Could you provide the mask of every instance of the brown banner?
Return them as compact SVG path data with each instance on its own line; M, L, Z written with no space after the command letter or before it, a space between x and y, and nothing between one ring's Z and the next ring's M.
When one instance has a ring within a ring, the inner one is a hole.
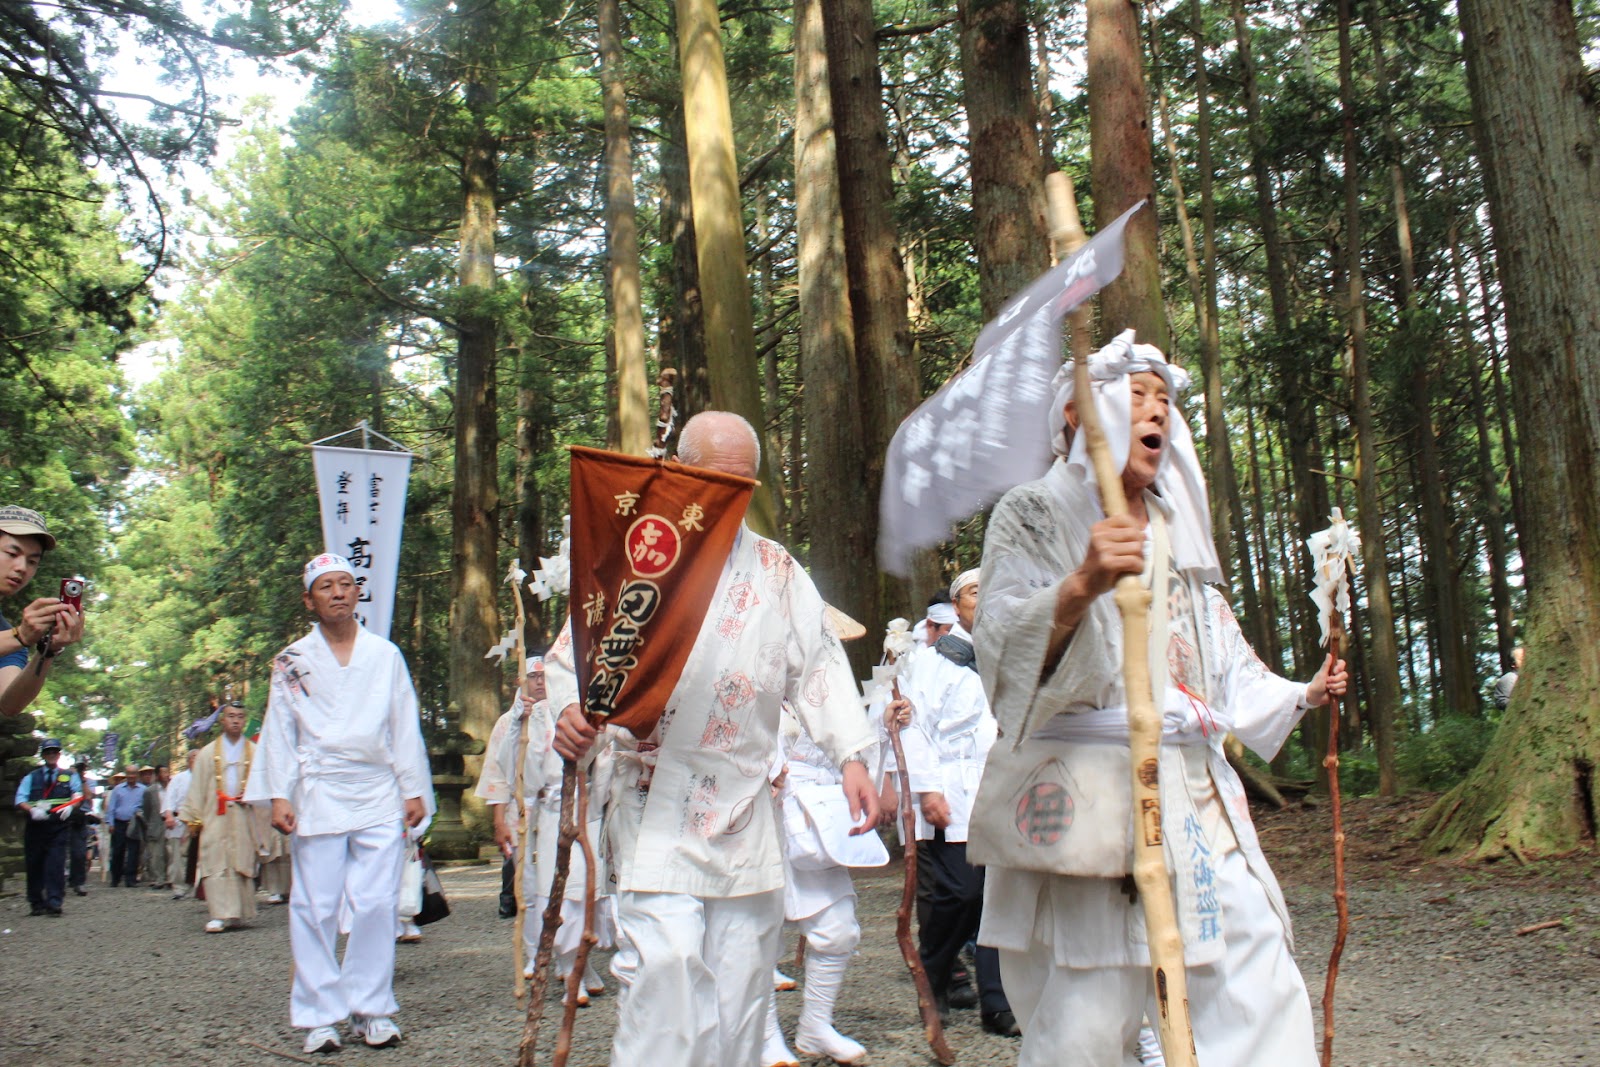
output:
M581 705L592 718L629 729L637 738L647 736L660 718L698 635L756 482L711 470L571 445L571 569L570 608Z

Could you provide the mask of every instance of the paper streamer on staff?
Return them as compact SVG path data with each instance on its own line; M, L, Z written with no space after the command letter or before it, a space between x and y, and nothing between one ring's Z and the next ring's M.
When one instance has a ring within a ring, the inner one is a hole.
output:
M1144 204L1135 204L1080 249L1024 288L978 335L971 364L902 422L889 446L880 501L879 562L887 572L907 575L911 553L949 539L951 525L972 516L1014 486L1043 475L1052 461L1046 412L1055 395L1050 383L1062 364L1062 320L1120 274L1124 260L1123 232L1127 222Z

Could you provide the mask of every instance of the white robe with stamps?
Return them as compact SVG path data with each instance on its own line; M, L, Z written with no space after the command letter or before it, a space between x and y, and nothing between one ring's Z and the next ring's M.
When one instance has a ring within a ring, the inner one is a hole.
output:
M1167 651L1169 683L1165 691L1162 766L1163 834L1189 970L1215 965L1227 973L1235 940L1244 936L1282 945L1269 982L1278 988L1242 992L1268 1006L1278 999L1310 1028L1303 982L1282 949L1292 947L1287 909L1255 834L1242 784L1224 756L1223 741L1229 730L1267 759L1278 750L1302 714L1305 686L1272 675L1247 644L1224 597L1181 571L1172 578L1173 632ZM1059 460L1045 477L1014 489L994 508L985 547L975 645L1005 747L1022 733L1022 753L1037 739L1077 742L1093 760L1127 764L1127 727L1121 668L1123 649L1120 617L1110 593L1092 602L1051 674L1042 676L1059 583L1085 556L1090 526L1102 517L1098 496ZM1131 905L1115 878L1075 877L990 865L979 942L1010 953L1027 954L1043 969L1148 968L1143 909ZM1239 1065L1301 1062L1298 1030L1283 1059L1217 1059ZM1223 895L1250 893L1258 913L1247 920ZM1208 1007L1191 983L1197 1038L1205 1046L1200 1018ZM1157 496L1146 494L1152 512L1166 508ZM1077 818L1095 809L1079 800ZM1025 1022L1024 1063L1030 1060Z

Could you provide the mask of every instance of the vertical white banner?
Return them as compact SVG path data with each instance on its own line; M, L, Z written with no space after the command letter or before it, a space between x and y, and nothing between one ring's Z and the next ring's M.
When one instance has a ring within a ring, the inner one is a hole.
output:
M392 623L411 454L407 452L312 445L313 461L321 509L321 518L325 551L346 557L352 563L361 594L357 616L369 631L388 639Z

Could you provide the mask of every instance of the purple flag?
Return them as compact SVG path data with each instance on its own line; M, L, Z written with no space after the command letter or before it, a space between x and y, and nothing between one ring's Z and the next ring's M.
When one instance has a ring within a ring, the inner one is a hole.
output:
M888 450L880 502L879 561L886 571L905 575L911 553L949 538L951 525L983 509L1014 486L1041 476L1051 463L1047 415L1054 393L1050 383L1062 364L1062 319L1119 275L1123 266L1123 230L1129 218L1145 204L1140 200L1071 256L1044 274L1013 298L977 336L972 363L920 406L898 428Z
M183 732L186 739L193 741L210 730L217 720L222 708L219 706L214 708L209 715L196 720L189 725Z

